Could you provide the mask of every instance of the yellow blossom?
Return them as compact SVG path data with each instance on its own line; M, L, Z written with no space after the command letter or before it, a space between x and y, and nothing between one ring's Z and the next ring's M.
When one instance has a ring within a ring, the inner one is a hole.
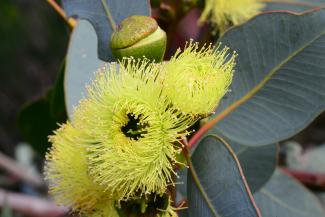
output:
M103 188L92 181L88 174L88 169L86 155L86 150L84 144L88 144L89 139L85 134L74 128L69 122L57 130L54 135L49 138L52 143L52 147L50 151L46 156L45 176L49 183L50 193L56 201L59 204L71 207L73 211L90 216L100 216L96 214L102 212L104 203L106 210L110 209L110 215L105 216L118 217L114 205L114 201L105 193Z
M220 49L220 46L216 47L211 46L204 46L200 49L198 43L191 42L187 44L183 52L179 49L170 61L165 63L163 67L163 73L161 73L161 79L164 85L164 93L178 109L193 116L205 116L213 112L216 107L223 96L227 93L229 85L231 84L235 63L236 54L230 54L227 47Z
M256 15L260 12L264 5L260 0L205 0L205 6L201 16L199 22L202 23L208 20L219 28L220 32L225 32L226 28L233 24L236 25L246 22L247 20Z
M162 86L157 79L160 68L159 64L150 63L146 60L138 61L128 59L119 65L111 64L99 70L95 80L88 89L88 97L81 101L74 114L74 124L83 131L94 138L88 146L89 171L95 182L104 187L106 191L117 196L118 200L125 200L152 193L160 194L165 193L168 185L173 185L174 164L176 163L176 156L181 150L178 140L182 136L187 134L186 129L195 121L173 107L169 100L162 93Z

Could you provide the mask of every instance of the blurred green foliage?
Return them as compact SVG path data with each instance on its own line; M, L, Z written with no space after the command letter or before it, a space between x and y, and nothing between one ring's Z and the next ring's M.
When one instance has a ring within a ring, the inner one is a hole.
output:
M20 131L24 137L25 140L43 157L50 146L50 144L48 141L48 136L52 134L54 130L58 128L60 123L66 122L67 118L65 105L64 98L64 87L63 89L64 76L65 64L62 64L59 72L58 77L54 85L44 96L33 102L27 102L23 107L19 115L18 124Z
M69 31L61 17L50 7L46 1L30 0L26 1L18 0L1 0L0 3L0 98L0 150L9 154L13 153L14 147L18 142L26 140L18 133L17 122L17 116L22 105L45 94L54 82L62 60L64 58L67 46Z

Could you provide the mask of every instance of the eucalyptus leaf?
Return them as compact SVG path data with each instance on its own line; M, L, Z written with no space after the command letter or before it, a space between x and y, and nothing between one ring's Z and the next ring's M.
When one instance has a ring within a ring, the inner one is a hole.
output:
M224 34L220 41L225 45L238 52L237 64L230 92L221 103L213 117L215 125L211 132L217 131L230 140L246 145L254 146L271 144L287 138L297 133L303 129L319 114L325 109L325 10L317 10L300 15L284 12L268 13L260 15L240 26L233 28Z
M179 217L188 217L189 216L188 211L187 209L182 209L184 210L181 210L177 212L178 216Z
M324 7L325 5L325 0L266 0L265 2L265 6L264 11L265 11L286 10L296 12L302 12L318 7Z
M251 191L254 192L258 191L272 176L276 168L278 156L278 145L274 144L262 146L254 147L245 146L238 143L233 142L229 142L235 153L238 158Z
M263 216L268 217L324 217L325 215L323 208L318 200L315 195L314 195L297 181L285 174L279 170L277 170L270 181L259 192L254 194L255 200Z
M86 19L91 22L95 29L97 33L98 39L98 52L100 59L107 61L115 61L110 48L110 43L111 35L113 31L112 27L109 22L101 0L62 0L63 7L69 17L77 17L81 19ZM134 15L143 15L150 16L150 4L148 0L105 0L108 7L109 7L111 15L116 24L118 24L127 17ZM84 43L88 43L85 40Z
M316 7L320 6L324 6L325 4L325 0L276 0L274 1L293 2L299 4L299 3L301 4L305 4L310 5Z
M96 33L92 25L88 21L84 20L80 20L77 24L73 31L71 36L67 55L66 59L65 78L65 97L68 115L72 119L73 108L78 105L79 101L86 96L86 84L90 84L90 83L93 78L95 73L99 67L104 65L104 62L98 59L97 54L97 38Z
M303 12L311 9L314 8L314 5L305 4L293 2L283 1L284 2L278 1L271 2L273 1L269 2L267 2L263 10L265 12L280 10L286 10L296 12Z
M239 161L248 184L250 189L253 193L257 191L266 183L267 183L272 176L275 170L277 165L278 153L278 145L274 144L256 147L247 146L239 144L240 143L229 142ZM178 176L176 188L179 195L178 202L182 199L187 197L186 189L187 187L187 182L186 178L188 172L186 168L177 172Z
M188 202L189 207L188 212L190 217L208 217L212 216L243 217L250 217L259 216L257 207L255 206L254 201L243 175L242 170L236 157L229 145L228 145L220 138L213 136L208 136L202 140L194 152L191 158L192 163L191 170L188 174L187 188Z

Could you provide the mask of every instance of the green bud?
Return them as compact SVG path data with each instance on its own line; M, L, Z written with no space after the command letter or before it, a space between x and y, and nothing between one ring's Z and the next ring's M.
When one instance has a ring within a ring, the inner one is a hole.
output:
M166 48L166 33L159 27L157 23L153 18L145 16L132 16L123 20L117 30L112 34L111 43L110 45L113 53L116 59L120 60L124 57L128 57L132 56L135 58L142 58L144 55L147 59L154 60L157 62L161 62L163 58Z

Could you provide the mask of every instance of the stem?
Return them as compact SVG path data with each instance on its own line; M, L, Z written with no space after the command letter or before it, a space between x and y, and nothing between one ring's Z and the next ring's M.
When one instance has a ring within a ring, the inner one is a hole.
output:
M24 216L42 217L46 216L47 217L53 217L66 216L69 211L67 207L58 206L51 202L42 198L31 196L26 195L18 193L10 192L0 188L0 207L3 208L6 204L9 205L12 210L20 213Z
M111 26L114 31L116 30L116 24L110 12L110 10L106 2L106 0L101 0L101 2L103 6L109 22Z
M47 1L58 14L68 23L70 27L74 28L76 24L76 20L73 18L69 18L67 17L65 12L64 11L55 1L56 0L47 0Z
M177 203L175 210L179 211L180 210L187 209L188 208L187 205L187 199L182 199L178 205Z
M320 173L310 172L306 171L292 170L288 168L281 168L283 172L297 179L302 183L307 186L311 188L320 189L324 190L325 188L325 173Z
M27 168L22 167L19 165L12 159L8 157L0 152L0 168L1 168L7 171L12 175L17 178L33 186L38 188L42 188L44 185L44 183L40 175L36 174L33 174L29 171L25 169Z
M208 122L197 131L193 136L188 143L188 147L190 148L194 147L192 146L198 142L196 141L199 141L202 136L211 128L212 128L217 121L214 118L213 120Z

